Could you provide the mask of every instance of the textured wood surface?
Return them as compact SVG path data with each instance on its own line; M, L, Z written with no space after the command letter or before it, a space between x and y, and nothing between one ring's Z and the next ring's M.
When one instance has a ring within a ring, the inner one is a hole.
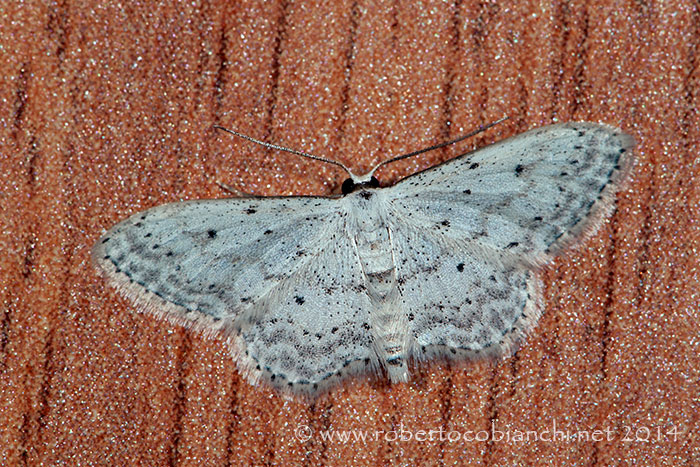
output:
M700 327L700 231L699 3L606 1L556 2L353 2L349 1L123 2L4 2L0 7L0 453L1 465L437 465L700 465ZM104 229L142 209L174 200L229 196L213 182L217 179L254 194L329 194L344 180L337 168L258 148L211 129L218 123L260 138L340 160L359 171L386 157L418 149L507 115L511 120L458 146L393 164L378 174L386 184L472 148L554 121L587 120L617 124L636 138L638 163L631 184L618 196L617 211L593 238L543 271L546 304L543 319L522 348L512 358L455 368L435 364L424 368L410 385L352 382L313 403L284 400L268 389L250 386L240 377L221 340L207 338L139 313L100 279L89 262L89 249ZM567 439L552 439L554 425Z

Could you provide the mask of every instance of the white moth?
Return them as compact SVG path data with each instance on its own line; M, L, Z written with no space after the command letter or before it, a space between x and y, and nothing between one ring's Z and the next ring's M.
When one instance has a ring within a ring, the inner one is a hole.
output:
M228 339L235 361L251 383L263 381L290 394L313 396L355 373L386 374L392 382L408 381L410 365L437 358L459 361L510 354L540 317L541 297L536 271L564 248L594 232L611 209L615 192L619 190L632 164L632 138L606 125L581 122L545 126L494 144L403 179L391 187L380 188L372 174L350 176L340 196L252 197L175 202L136 214L110 229L94 247L93 258L109 280L143 309L183 325L210 332L222 332Z

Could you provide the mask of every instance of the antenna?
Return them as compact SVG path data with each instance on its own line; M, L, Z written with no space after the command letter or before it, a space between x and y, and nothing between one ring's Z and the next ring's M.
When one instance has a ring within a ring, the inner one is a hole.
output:
M505 116L498 120L481 127L476 130L461 136L455 139L434 145L427 148L391 158L380 163L373 168L369 173L371 177L376 170L386 164L421 154L450 145L454 144L468 138L476 135L510 118L511 117Z
M456 143L480 133L510 118L507 116L496 121L483 126L476 130L461 136L455 139L402 155L391 158L379 163L369 172L363 175L359 176L355 174L347 167L343 164L337 161L321 157L275 144L256 139L238 132L218 125L214 125L215 129L222 130L264 147L283 151L304 157L336 165L346 171L354 183L358 184L369 181L373 176L377 169L389 163L418 155Z
M262 141L238 132L226 128L215 124L213 128L222 130L262 146L272 149L276 149L312 159L332 164L341 167L353 178L353 175L349 168L348 168L340 162L292 149L275 144Z

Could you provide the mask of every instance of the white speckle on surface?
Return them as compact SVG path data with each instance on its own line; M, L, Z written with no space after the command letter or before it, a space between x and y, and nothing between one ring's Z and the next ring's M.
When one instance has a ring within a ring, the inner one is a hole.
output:
M240 369L251 382L262 381L289 394L313 396L328 389L346 377L362 373L387 375L392 382L408 381L411 365L432 359L469 360L511 353L540 317L541 297L536 271L566 247L593 233L613 207L613 200L632 164L632 138L610 126L581 122L542 127L464 155L404 179L389 188L377 188L356 176L353 191L339 197L256 197L187 201L159 206L137 214L113 227L95 245L92 256L109 280L145 310L198 330L225 333Z

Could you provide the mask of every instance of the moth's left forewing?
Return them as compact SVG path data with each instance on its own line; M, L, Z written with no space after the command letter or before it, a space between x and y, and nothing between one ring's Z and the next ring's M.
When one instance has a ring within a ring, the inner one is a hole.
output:
M540 264L566 246L595 231L612 207L613 196L626 180L633 161L631 154L633 139L616 128L600 124L580 122L546 126L524 133L451 160L438 166L406 178L390 188L388 196L393 214L401 221L433 229L445 238L496 251L504 258Z
M144 309L183 324L208 329L223 327L246 309L254 309L253 304L286 278L301 263L309 261L315 247L329 235L325 228L318 229L319 218L328 229L341 220L333 200L309 197L286 198L238 198L190 201L161 205L136 214L111 228L93 247L93 260L109 281Z

